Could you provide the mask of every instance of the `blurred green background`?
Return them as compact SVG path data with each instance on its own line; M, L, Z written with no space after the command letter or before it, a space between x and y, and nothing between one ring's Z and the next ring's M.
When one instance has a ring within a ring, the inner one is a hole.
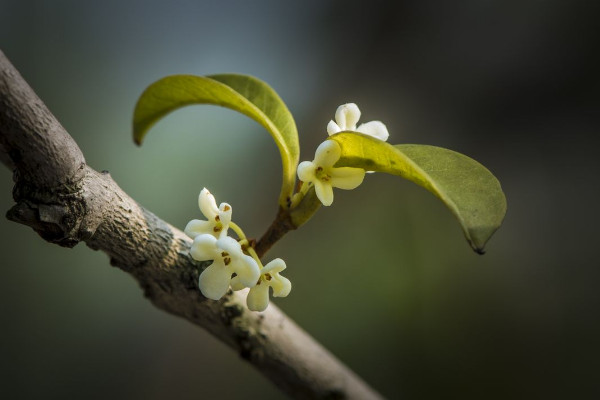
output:
M151 130L142 149L133 145L130 128L134 102L148 84L168 74L236 72L255 75L271 84L289 106L299 127L303 159L312 159L315 147L326 137L325 127L339 104L356 101L363 113L363 122L379 118L388 125L391 143L424 143L463 152L484 164L500 179L508 199L508 215L482 257L472 253L452 215L427 191L395 177L373 174L354 192L337 191L334 207L323 209L304 228L285 237L267 256L285 258L294 287L289 297L276 301L280 307L386 397L413 399L599 398L599 391L598 247L598 88L599 8L597 2L539 1L388 1L104 1L100 2L0 0L0 47L78 143L91 167L108 171L135 200L179 228L198 216L197 195L204 186L234 207L234 218L252 237L261 235L275 214L281 166L274 143L256 123L233 112L215 107L193 107L174 113ZM202 330L152 307L132 278L109 265L107 256L80 245L71 250L44 243L31 229L2 219L0 285L0 392L3 398L43 399L283 398L282 394L233 352ZM13 206L11 171L0 167L0 210Z

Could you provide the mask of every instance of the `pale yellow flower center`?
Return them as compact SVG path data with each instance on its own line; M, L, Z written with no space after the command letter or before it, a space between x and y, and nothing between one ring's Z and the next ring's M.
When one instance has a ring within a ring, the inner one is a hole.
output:
M323 167L318 166L315 170L315 174L316 178L324 182L326 182L330 181L331 178L323 168Z

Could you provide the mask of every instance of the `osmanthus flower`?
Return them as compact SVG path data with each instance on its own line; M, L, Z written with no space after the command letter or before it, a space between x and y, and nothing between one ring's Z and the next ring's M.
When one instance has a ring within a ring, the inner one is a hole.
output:
M341 155L341 148L334 140L327 140L320 144L316 151L314 160L301 162L298 166L297 170L300 180L314 184L316 195L323 205L328 206L332 204L333 200L333 187L348 190L358 187L362 182L366 173L362 168L344 167L334 168L335 163L338 161Z
M236 282L246 287L253 287L257 282L260 276L260 270L256 261L250 256L243 253L241 246L236 240L228 236L224 236L218 239L211 234L201 234L196 236L193 243L190 251L192 258L198 261L204 261L213 260L213 263L209 266L200 274L199 281L199 287L203 295L208 298L215 300L220 299L228 290L231 280L232 275L236 273Z
M185 233L193 239L199 235L206 234L213 235L216 239L226 235L231 221L232 209L228 203L222 203L217 207L216 201L213 195L204 187L199 196L199 207L202 213L208 220L193 220L189 222L184 230Z
M338 107L335 114L335 123L332 119L327 126L327 131L329 136L342 131L353 131L369 135L383 141L387 140L389 136L386 126L381 121L372 121L356 126L360 118L361 113L357 105L353 103L348 103Z
M250 310L255 311L264 311L267 307L269 303L269 288L273 288L273 297L285 297L291 292L291 282L286 278L279 274L287 267L283 259L277 258L268 263L261 271L260 277L254 286L250 290L247 296L247 305ZM240 277L237 276L231 280L231 286L233 290L239 290L246 286L242 281Z

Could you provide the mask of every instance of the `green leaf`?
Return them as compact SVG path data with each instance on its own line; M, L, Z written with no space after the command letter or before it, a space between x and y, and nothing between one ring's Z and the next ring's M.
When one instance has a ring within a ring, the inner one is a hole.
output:
M357 133L343 132L329 137L341 146L342 155L336 166L360 167L366 170L382 172L400 176L416 183L436 195L454 213L461 225L467 240L476 252L483 254L484 245L501 224L506 212L506 200L498 181L490 171L473 159L454 151L427 145L398 145L394 146L369 136Z
M136 105L133 121L133 136L136 143L141 144L148 130L160 119L171 112L185 106L197 104L210 104L229 108L244 114L255 120L267 130L275 141L281 155L283 171L283 181L279 204L286 208L295 184L295 173L299 155L298 136L294 119L284 103L272 88L262 81L251 76L232 74L222 74L204 77L189 75L176 75L163 78L149 86L142 94Z

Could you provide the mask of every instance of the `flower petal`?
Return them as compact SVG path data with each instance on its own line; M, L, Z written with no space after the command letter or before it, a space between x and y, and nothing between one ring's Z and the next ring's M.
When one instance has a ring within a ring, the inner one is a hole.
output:
M338 143L332 140L327 140L319 145L315 153L315 158L313 163L324 168L331 167L338 161L341 155L341 149Z
M311 182L316 179L315 175L315 171L316 167L314 163L309 161L303 161L298 165L297 169L297 173L300 180L304 182Z
M238 291L245 288L246 286L243 285L240 280L239 276L236 276L232 278L230 282L231 289L234 291Z
M262 284L257 285L250 289L247 298L247 305L250 310L255 311L264 311L267 307L269 303L269 286L263 282Z
M268 273L273 274L278 273L286 269L286 265L284 261L280 258L276 258L271 261L267 264L264 267L261 271L262 276L263 275Z
M208 221L200 220L192 220L185 227L184 231L189 237L193 239L199 235L204 234L212 234L213 232L214 223Z
M278 274L276 274L269 283L273 290L273 297L286 297L290 293L292 286L290 280Z
M332 120L328 123L327 128L328 135L332 135L341 131L342 129Z
M241 257L243 254L240 244L234 239L228 236L220 237L216 242L216 246L226 252L230 255L234 257Z
M344 167L334 168L329 171L329 174L331 178L331 185L338 188L348 190L353 189L357 187L361 184L365 176L365 172L362 168Z
M231 275L231 271L220 260L216 260L200 274L199 281L199 287L203 295L209 299L218 300L228 291Z
M190 254L195 260L200 261L214 260L214 259L219 257L220 250L217 247L217 239L213 236L209 234L203 234L196 236L190 250Z
M260 270L256 261L251 257L247 255L243 255L242 257L232 259L230 266L232 271L236 273L240 283L246 287L251 287L255 286L260 276Z
M223 226L223 231L221 232L226 232L228 228L231 221L232 215L232 207L227 203L221 203L219 207L218 214L220 221L221 222Z
M355 103L349 103L339 106L335 114L335 118L337 123L342 130L355 130L358 120L360 119L361 113L359 109Z
M199 196L199 207L204 216L210 221L213 221L215 216L218 215L218 210L214 196L205 188L203 188Z
M368 135L374 137L383 141L387 141L389 134L386 126L382 122L378 121L369 121L371 122L364 123L357 127L357 131Z
M318 198L324 206L330 206L333 201L333 189L331 183L325 183L320 180L315 180L314 184L315 188L316 194Z

